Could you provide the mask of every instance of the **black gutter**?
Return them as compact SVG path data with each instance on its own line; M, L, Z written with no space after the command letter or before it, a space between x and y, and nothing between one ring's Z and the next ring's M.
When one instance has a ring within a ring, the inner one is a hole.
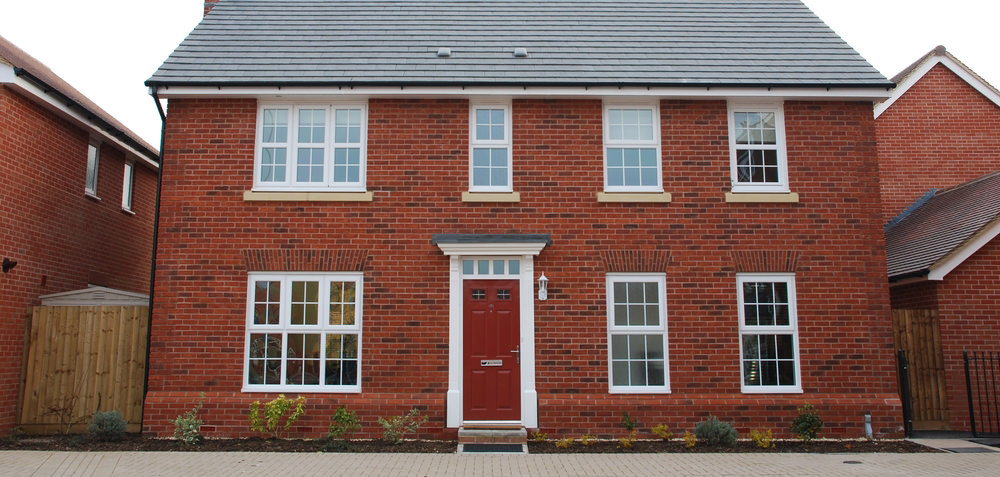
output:
M154 212L154 227L152 239L152 257L150 269L149 297L147 323L147 333L145 367L143 390L143 412L140 421L140 434L144 423L146 397L148 390L151 340L152 332L155 284L156 262L158 247L158 235L160 216L160 211L163 169L163 160L167 117L162 107L156 88L152 88L150 93L156 104L161 120L161 129L159 166L157 172L157 185Z
M144 155L149 159L159 163L159 155L136 140L117 127L113 125L85 107L22 68L14 68L15 75L23 77L40 89L46 94L54 96L66 103L66 107L75 107L86 113L87 119L96 123L106 132Z

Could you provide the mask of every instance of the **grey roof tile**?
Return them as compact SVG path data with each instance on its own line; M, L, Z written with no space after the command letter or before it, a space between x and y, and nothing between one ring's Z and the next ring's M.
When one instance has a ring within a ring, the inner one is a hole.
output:
M798 0L640 0L625 2L609 0L439 0L417 1L377 0L221 0L146 83L153 85L246 84L556 84L573 85L596 84L685 85L890 86L889 82ZM451 58L440 58L435 54L440 47L452 48ZM514 58L514 47L527 48L528 58Z
M899 221L890 225L886 232L886 246L889 279L924 274L933 265L960 247L990 224L1000 219L1000 170L961 185L935 192L929 199L921 198L924 202Z

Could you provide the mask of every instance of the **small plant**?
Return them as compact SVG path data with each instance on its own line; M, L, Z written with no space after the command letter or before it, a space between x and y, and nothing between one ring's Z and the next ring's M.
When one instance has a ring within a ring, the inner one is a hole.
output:
M682 438L685 443L685 448L694 448L697 443L698 439L696 435L690 432L686 431Z
M280 438L282 433L290 428L292 424L305 414L305 398L300 396L293 400L289 400L282 393L275 399L263 404L263 417L260 412L262 406L260 401L255 401L251 404L249 418L251 430L259 432L265 435L269 434L275 438ZM281 418L287 414L284 425L280 425Z
M819 416L815 408L810 403L805 403L803 407L798 408L799 415L794 420L792 424L791 429L796 436L801 440L807 442L817 437L818 433L821 429L823 425L823 421Z
M531 439L535 442L545 442L548 438L547 434L537 431L535 431L530 434Z
M624 428L628 431L634 431L638 425L638 422L631 417L628 412L623 412L622 417L621 423Z
M727 447L733 446L736 442L738 434L731 424L719 421L718 419L710 415L708 419L697 424L694 429L694 434L697 436L698 440L710 445L721 445Z
M585 434L581 436L580 441L583 446L592 446L595 442L595 438L593 435Z
M351 435L361 428L360 421L354 412L349 410L344 406L339 406L330 422L328 437L333 440L348 441Z
M637 439L636 436L636 431L632 430L629 434L618 439L619 443L618 448L623 449L631 449Z
M203 404L205 395L202 391L194 408L180 415L174 420L170 421L175 425L174 436L175 439L182 442L187 445L194 445L199 443L202 439L200 432L200 428L204 421L198 418L198 414Z
M773 433L771 429L761 430L755 429L751 431L750 436L752 440L759 448L766 449L774 447Z
M106 442L120 441L126 436L126 422L118 411L113 410L105 412L99 412L95 414L92 421L88 426L87 431L93 438L99 441Z
M399 443L402 439L403 434L416 432L422 424L428 420L428 416L421 416L416 408L412 408L409 413L403 416L393 416L388 419L378 418L378 423L384 427L383 439L388 442L394 443Z
M574 443L574 439L571 437L556 440L554 444L557 448L561 448L565 449L570 447Z
M652 431L656 436L665 441L669 441L673 436L673 434L670 430L669 426L664 424L660 424L652 428Z

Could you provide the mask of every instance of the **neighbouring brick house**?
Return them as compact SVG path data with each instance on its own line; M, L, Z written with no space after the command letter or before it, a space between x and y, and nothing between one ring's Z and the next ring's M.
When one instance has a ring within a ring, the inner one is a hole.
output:
M5 265L0 281L0 434L7 434L14 428L25 343L26 319L29 307L40 304L40 296L99 286L147 294L149 287L158 160L157 151L31 56L0 37L0 222L0 257L13 266Z
M898 345L910 355L915 429L970 430L969 407L962 352L1000 351L1000 243L995 238L999 231L1000 184L1000 92L940 46L892 79L898 84L891 97L875 108L885 221L891 302L897 327Z
M798 1L731 2L426 1L292 2L221 0L147 83L157 97L169 99L145 431L169 436L173 419L207 393L202 413L208 435L249 435L246 416L250 403L283 394L307 396L307 413L292 434L322 436L336 407L344 404L362 417L364 435L379 435L376 417L402 414L414 406L430 417L421 436L453 439L461 426L521 426L554 435L618 435L623 411L637 418L643 433L658 423L685 430L712 413L742 430L766 427L785 437L796 408L808 402L820 409L827 435L857 437L870 411L878 433L896 433L902 422L894 372L872 106L892 85Z

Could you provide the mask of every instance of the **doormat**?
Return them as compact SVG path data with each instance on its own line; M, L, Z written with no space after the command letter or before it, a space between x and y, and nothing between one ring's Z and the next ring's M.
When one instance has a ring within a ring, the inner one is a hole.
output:
M519 444L464 444L462 447L461 452L468 453L526 453L523 445Z

